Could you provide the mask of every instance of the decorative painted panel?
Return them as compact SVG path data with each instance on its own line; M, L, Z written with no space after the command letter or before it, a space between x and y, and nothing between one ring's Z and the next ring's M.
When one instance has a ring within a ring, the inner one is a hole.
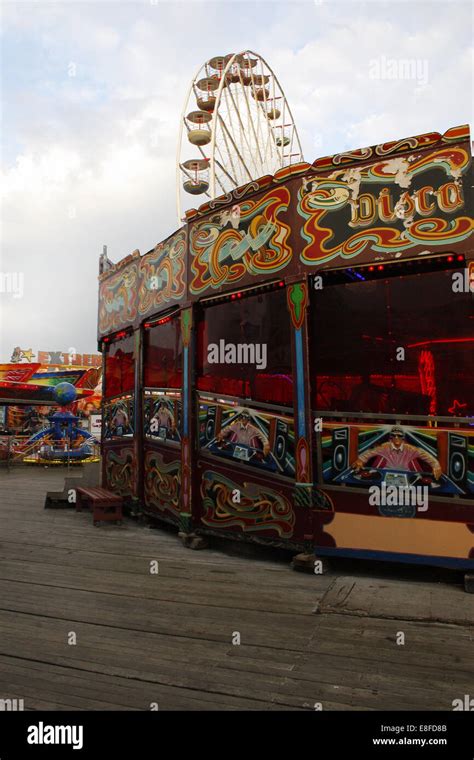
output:
M291 417L270 412L252 409L229 403L218 403L200 398L199 405L199 442L201 450L218 456L233 466L237 463L246 464L267 472L294 477L295 473L295 438L294 423Z
M170 391L166 392L150 391L145 391L144 406L144 435L162 443L171 442L179 443L181 439L182 419L182 408L181 395L178 391L174 393Z
M253 482L246 481L243 484L220 473L209 469L203 472L201 485L202 511L201 523L213 529L239 529L246 533L264 533L288 539L294 534L295 516L290 500L272 484L272 487Z
M180 510L179 506L181 483L181 460L166 461L163 451L147 449L145 453L144 466L144 491L145 505L159 516L170 517L178 521Z
M140 261L139 270L138 312L142 317L152 314L167 304L181 299L185 293L185 269L186 235L184 228L179 230L164 242L158 244L153 251L145 255Z
M322 470L324 483L366 490L375 485L387 493L388 485L403 489L412 486L426 488L427 496L472 497L474 493L474 431L466 429L420 428L403 425L356 425L329 423L324 425L322 437ZM385 515L414 516L417 505L400 503L381 507L380 513Z
M110 274L103 275L100 280L99 287L99 301L98 332L100 336L132 324L137 316L138 294L138 258L136 257L125 266L119 266Z
M104 462L104 473L105 487L114 492L123 496L134 496L136 493L137 479L137 466L135 453L132 445L126 446L116 446L112 445L106 447L103 452Z
M249 275L266 275L270 277L285 269L292 259L292 253L288 243L290 228L288 224L282 220L282 213L288 209L290 201L290 192L285 186L273 188L262 196L256 199L248 198L228 209L212 214L205 220L191 224L189 246L191 267L190 290L192 294L200 294L210 289L216 289L225 284L236 284Z
M339 168L324 176L313 174L302 178L298 193L297 212L304 221L301 229L302 247L299 258L306 265L319 265L340 258L351 261L367 251L374 252L373 261L392 260L413 252L420 253L419 246L430 249L453 245L468 239L474 227L466 207L471 159L468 149L458 146L449 146L430 152L415 153L386 159L359 167Z
M113 400L104 402L103 407L103 440L125 437L134 435L134 398L130 395L114 398Z

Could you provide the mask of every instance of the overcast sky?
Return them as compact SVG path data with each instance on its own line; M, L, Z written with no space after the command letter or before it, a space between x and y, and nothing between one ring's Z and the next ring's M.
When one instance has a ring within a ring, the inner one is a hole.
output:
M2 2L1 61L1 173L1 216L0 361L8 361L14 347L95 352L98 257L105 243L114 262L138 248L143 254L176 228L175 191L176 145L179 119L189 81L200 64L214 55L250 49L260 53L275 71L291 106L307 162L332 153L472 122L472 4L439 1L409 2L340 2L336 0L308 0L304 2L170 2L163 0L136 2ZM391 59L414 59L417 70L413 78L373 79L374 61L386 72ZM7 292L5 272L23 276L23 297Z

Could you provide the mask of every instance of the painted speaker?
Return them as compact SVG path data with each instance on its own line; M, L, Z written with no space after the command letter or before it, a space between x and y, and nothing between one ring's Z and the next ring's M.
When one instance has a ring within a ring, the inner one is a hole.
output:
M456 485L464 490L467 488L468 466L468 438L454 433L449 433L448 442L448 459L447 463L448 469L448 476Z
M274 448L273 453L279 463L284 466L287 449L287 444L288 426L285 422L281 420L277 420L275 439Z
M211 441L215 437L216 423L216 406L208 406L207 408L205 428L205 436L206 442Z
M335 428L332 432L332 465L334 473L340 473L349 467L349 430L348 426L343 428Z

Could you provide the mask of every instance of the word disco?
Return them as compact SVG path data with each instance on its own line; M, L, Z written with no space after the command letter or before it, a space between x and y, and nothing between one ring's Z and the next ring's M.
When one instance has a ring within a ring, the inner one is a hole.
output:
M436 209L436 204L442 212L451 213L464 206L461 184L454 182L449 182L444 184L436 190L431 186L422 187L411 195L404 191L395 205L388 188L383 188L377 198L368 193L359 194L356 202L351 202L351 219L348 225L354 228L372 226L378 217L381 222L391 223L397 219L410 219L417 214L423 217L432 216Z

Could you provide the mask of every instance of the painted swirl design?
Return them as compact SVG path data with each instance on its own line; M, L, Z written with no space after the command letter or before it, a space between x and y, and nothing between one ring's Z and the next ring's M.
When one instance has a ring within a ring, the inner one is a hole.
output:
M246 532L270 532L275 533L279 536L289 537L293 534L295 519L293 509L290 503L282 494L260 484L252 483L237 484L221 474L209 470L203 473L201 488L203 511L202 522L206 525L213 528L239 528ZM238 490L240 497L240 502L236 503L233 497Z

